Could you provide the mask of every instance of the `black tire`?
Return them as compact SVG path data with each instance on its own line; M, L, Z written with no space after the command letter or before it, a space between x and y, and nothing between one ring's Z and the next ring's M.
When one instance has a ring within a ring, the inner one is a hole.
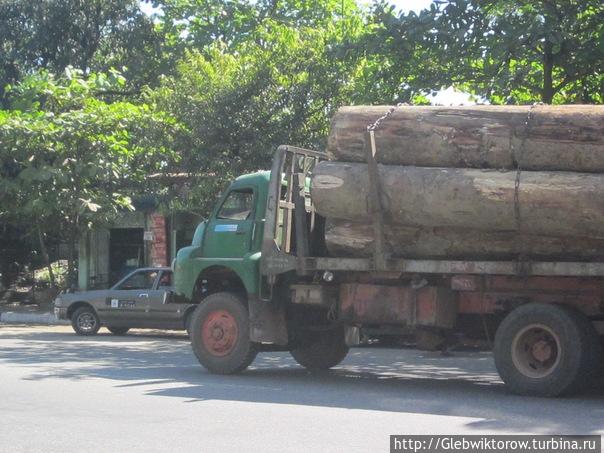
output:
M125 335L130 329L130 327L123 327L111 326L107 326L107 329L113 334L119 336Z
M348 354L349 348L346 344L344 327L338 327L330 330L313 332L313 337L306 336L302 340L300 345L290 351L295 361L307 369L313 371L327 370L341 363Z
M88 305L77 309L71 317L71 321L72 327L76 334L84 336L91 336L96 334L101 327L100 320L94 309Z
M250 328L248 311L240 297L234 294L222 292L213 294L204 299L196 309L192 315L190 323L190 337L193 350L200 364L213 374L236 374L246 369L253 361L257 354L257 347L250 339Z
M193 309L188 311L185 315L184 324L185 329L190 339L191 336L191 325L192 319L194 315L195 310Z
M571 393L590 385L598 373L602 356L598 336L591 322L581 313L571 308L557 305L531 303L515 309L503 320L496 333L493 352L496 366L500 376L510 390L516 394L552 397Z

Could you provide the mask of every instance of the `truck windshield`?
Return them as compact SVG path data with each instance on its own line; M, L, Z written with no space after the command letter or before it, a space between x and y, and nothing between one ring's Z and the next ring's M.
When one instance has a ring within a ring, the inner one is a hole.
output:
M218 219L237 220L246 220L249 216L252 210L253 204L253 189L238 189L230 192L230 193L224 202L217 216Z

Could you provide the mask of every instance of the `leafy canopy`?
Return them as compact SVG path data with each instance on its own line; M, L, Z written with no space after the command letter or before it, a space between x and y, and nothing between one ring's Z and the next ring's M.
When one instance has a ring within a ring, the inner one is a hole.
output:
M453 85L496 103L530 103L536 101L562 103L577 102L604 103L604 3L600 0L440 0L418 15L411 13L395 17L393 10L383 5L376 9L376 21L382 25L376 37L380 51L386 61L385 72L393 79L403 72L406 84L424 90ZM414 69L411 74L405 72L405 61L410 62Z
M60 232L71 232L110 220L120 209L132 207L131 195L149 188L148 175L154 171L161 171L174 163L177 157L174 151L174 138L180 129L178 123L167 114L156 111L152 105L131 103L124 101L112 102L102 97L105 90L118 88L126 82L119 73L83 75L79 70L68 69L63 77L57 78L46 72L35 73L8 91L10 110L0 110L0 220L9 219L14 222L36 222Z

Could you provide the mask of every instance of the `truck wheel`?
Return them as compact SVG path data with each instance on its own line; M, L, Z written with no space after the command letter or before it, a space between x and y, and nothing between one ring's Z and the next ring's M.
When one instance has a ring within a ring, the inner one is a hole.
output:
M213 374L233 374L243 371L252 363L257 354L257 349L250 339L248 312L241 298L234 294L222 292L213 294L204 299L193 313L190 324L190 337L193 350L201 365Z
M531 303L515 309L503 320L496 333L493 353L499 375L511 391L519 394L541 396L557 396L570 393L590 383L597 373L602 354L597 334L591 322L581 313L567 307L555 305Z
M85 306L77 309L72 315L71 320L72 327L76 334L86 336L91 336L96 334L100 328L100 319L92 307Z
M107 326L107 329L113 334L119 336L124 335L131 329L128 327L123 327Z
M185 315L184 326L188 336L191 337L191 328L192 320L194 316L195 310L191 310Z
M345 342L345 331L343 327L337 327L337 328L325 331L316 332L314 338L305 338L301 345L290 351L291 354L296 361L298 363L309 370L313 371L326 370L335 366L342 362L348 353L349 349Z

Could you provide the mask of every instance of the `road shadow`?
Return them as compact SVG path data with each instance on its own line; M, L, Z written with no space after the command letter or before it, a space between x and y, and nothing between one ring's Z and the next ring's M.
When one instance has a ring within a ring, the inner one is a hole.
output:
M262 353L247 371L237 376L218 376L209 374L199 366L184 335L142 332L122 337L107 335L83 337L57 332L24 331L17 333L0 333L0 365L5 366L32 366L28 380L59 379L82 380L98 378L114 381L117 387L136 387L149 396L182 398L188 405L213 400L300 405L465 417L476 419L467 423L478 432L485 431L551 433L593 433L604 429L604 384L587 393L570 398L550 399L509 395L496 374L490 353L457 352L450 357L412 350L376 349L353 349L345 361L331 372L311 374L296 364L288 353Z

